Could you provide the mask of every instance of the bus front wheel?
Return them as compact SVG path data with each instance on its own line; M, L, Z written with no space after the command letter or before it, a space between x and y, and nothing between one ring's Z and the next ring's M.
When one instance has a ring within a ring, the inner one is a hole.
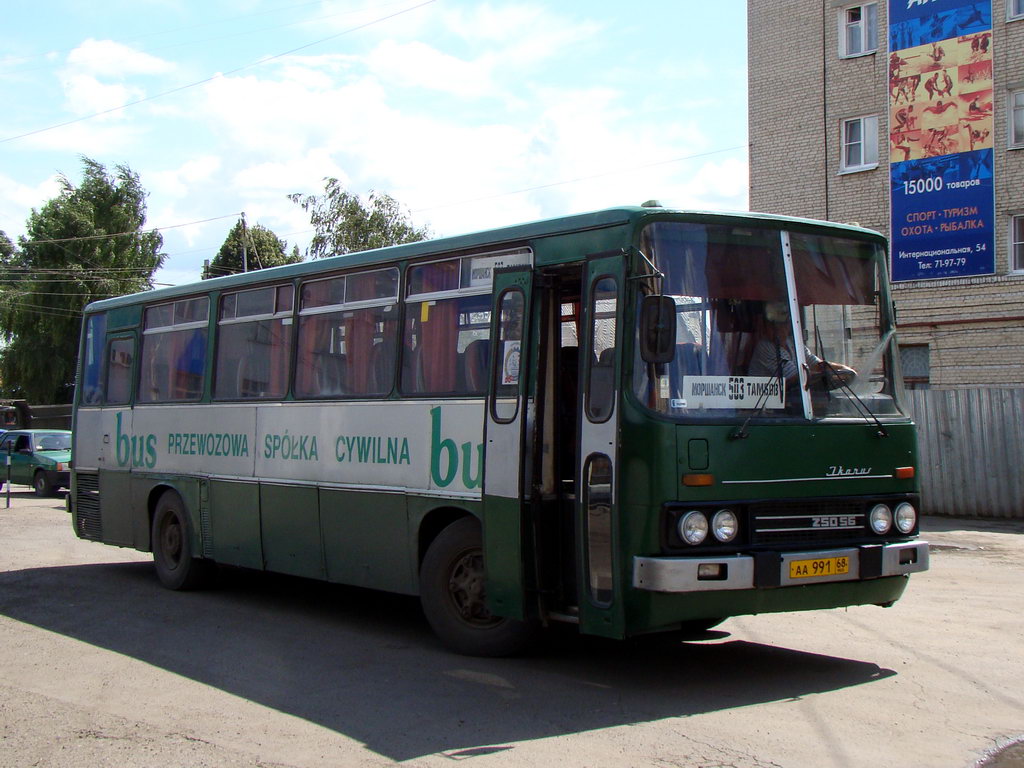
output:
M463 518L451 524L440 533L429 546L420 569L420 595L423 611L434 632L446 646L459 653L477 656L508 656L521 652L528 647L534 635L534 626L511 619L495 616L486 608L484 589L485 577L480 527L474 518Z
M193 557L185 507L179 495L173 491L165 491L159 499L154 513L151 540L155 569L159 580L164 587L175 590L188 590L202 587L210 578L212 563Z

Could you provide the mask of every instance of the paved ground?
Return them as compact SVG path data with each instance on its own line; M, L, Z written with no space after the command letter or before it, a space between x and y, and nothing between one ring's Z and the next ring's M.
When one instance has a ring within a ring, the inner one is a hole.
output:
M383 766L397 763L432 768L466 760L478 768L547 766L684 767L974 766L1024 733L1024 525L929 519L926 536L934 545L931 572L914 577L904 599L888 610L873 607L732 619L699 643L642 646L556 638L547 650L528 659L484 660L453 656L440 648L429 633L415 600L231 570L217 591L186 594L166 592L157 585L147 555L74 539L61 499L37 499L18 487L11 510L0 505L0 766L78 767Z

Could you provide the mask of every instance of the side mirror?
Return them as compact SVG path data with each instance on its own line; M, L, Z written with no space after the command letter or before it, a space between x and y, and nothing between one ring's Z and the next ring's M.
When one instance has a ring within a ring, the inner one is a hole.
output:
M676 306L672 297L660 295L648 295L643 297L640 314L640 351L642 360L647 363L664 364L672 361L675 354L676 328Z

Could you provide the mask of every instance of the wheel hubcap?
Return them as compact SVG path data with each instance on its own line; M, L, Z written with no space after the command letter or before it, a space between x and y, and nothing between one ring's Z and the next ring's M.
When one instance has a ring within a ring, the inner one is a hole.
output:
M454 562L451 570L448 584L449 594L455 609L463 621L478 627L492 626L500 621L491 614L485 605L484 574L482 553L478 550L472 550L465 553Z
M181 554L182 542L181 530L177 522L172 520L165 525L163 530L162 543L163 552L169 565L175 568L179 563Z

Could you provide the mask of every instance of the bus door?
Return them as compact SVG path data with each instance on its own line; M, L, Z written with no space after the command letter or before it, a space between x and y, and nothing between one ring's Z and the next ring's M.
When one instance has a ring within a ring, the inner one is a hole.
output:
M527 391L530 342L529 326L532 291L532 268L514 267L495 271L493 289L490 383L486 405L483 504L483 542L486 577L485 589L489 609L497 615L525 620L524 591L523 515L529 501L529 494L524 487L525 469L528 453L525 447L529 422Z
M618 522L618 383L621 370L622 322L624 287L624 256L601 254L588 258L584 283L580 347L579 449L576 471L576 549L580 632L621 638L623 629L622 589L616 551L619 527Z

